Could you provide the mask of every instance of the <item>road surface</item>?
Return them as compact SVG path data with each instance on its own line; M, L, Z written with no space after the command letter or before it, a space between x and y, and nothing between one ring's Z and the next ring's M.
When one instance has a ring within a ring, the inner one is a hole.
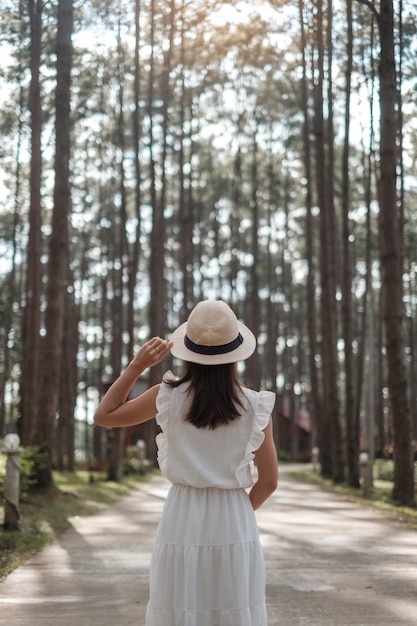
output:
M281 468L279 489L256 514L264 548L267 571L268 626L417 626L417 534L374 510L297 481L290 477L286 468ZM13 572L0 586L0 622L12 626L143 626L147 600L147 579L152 545L156 527L169 485L162 476L157 476L132 495L98 515L73 520L73 527L35 557Z

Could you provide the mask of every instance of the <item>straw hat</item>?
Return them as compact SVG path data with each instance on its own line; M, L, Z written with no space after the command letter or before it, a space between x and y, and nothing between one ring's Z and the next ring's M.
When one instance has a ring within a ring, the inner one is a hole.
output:
M256 347L256 340L254 335L244 324L237 320L236 316L228 305L222 301L207 300L198 303L191 312L187 321L178 327L170 338L174 343L171 349L172 355L185 361L206 365L216 365L236 362L247 359L254 351Z

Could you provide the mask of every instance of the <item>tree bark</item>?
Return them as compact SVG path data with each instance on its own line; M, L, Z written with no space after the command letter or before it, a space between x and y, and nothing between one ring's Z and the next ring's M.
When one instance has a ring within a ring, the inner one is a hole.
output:
M19 421L19 433L23 447L29 445L33 439L37 415L39 393L40 373L39 367L40 351L41 299L42 280L41 257L41 176L42 161L41 150L41 136L42 118L40 84L40 68L43 0L30 0L29 6L31 41L31 79L29 97L29 105L31 117L31 146L30 179L29 234L27 253L27 260L26 291L27 297L23 322L23 333L25 345L22 368L22 388L21 417Z
M380 384L381 354L379 336L380 323L378 323L376 335L377 341L371 342L367 338L368 317L375 316L373 291L372 266L374 258L372 245L373 239L372 206L372 191L375 172L374 137L374 109L375 73L372 58L374 47L374 21L371 25L370 57L368 61L371 67L371 75L368 80L369 104L369 142L367 146L363 145L362 161L363 169L364 202L366 209L365 265L365 287L361 306L362 312L359 327L358 349L356 363L355 421L360 426L360 419L364 382L365 361L367 353L372 356L375 351L378 357L375 380L375 393L371 393L377 400L373 409L378 416L378 405L382 407L382 385ZM380 412L381 421L375 420L378 426L378 449L382 451L384 445L383 426L383 411ZM362 59L364 73L366 73L364 59ZM383 430L379 429L381 425Z
M77 364L78 342L78 322L73 290L69 289L66 293L63 344L63 355L61 367L59 402L59 416L58 423L56 464L59 470L75 471L75 411L77 395ZM69 285L74 284L71 274L68 280Z
M308 266L307 287L307 319L309 354L309 367L311 390L312 422L312 431L313 447L318 445L318 433L321 429L320 425L321 411L321 401L322 391L318 363L319 352L317 342L317 319L316 292L314 254L314 237L312 208L313 202L313 177L311 160L310 135L310 120L308 104L306 48L306 38L304 24L304 0L299 0L299 12L301 32L302 74L302 80L301 84L302 92L303 130L304 165L306 181L306 258Z
M23 178L22 171L21 155L23 132L23 120L26 107L23 85L20 85L19 108L19 119L17 133L15 167L14 178L15 176L14 208L13 221L11 235L11 269L2 294L7 298L10 303L15 303L22 297L20 285L18 268L20 264L18 260L18 231L21 226L20 191ZM6 410L6 383L9 379L14 364L13 353L10 343L10 336L15 327L15 319L16 315L13 305L1 311L2 327L0 334L2 341L1 349L3 354L0 359L2 372L0 379L0 437L5 436ZM21 420L20 415L17 427L20 434ZM25 335L23 331L22 335L23 343ZM24 388L21 384L21 394Z
M127 214L126 208L125 159L125 134L124 111L124 80L125 66L124 53L120 29L120 19L119 17L118 44L118 104L117 127L118 146L120 151L118 195L120 199L118 205L114 207L112 273L112 323L113 338L111 348L111 361L113 380L117 379L121 372L123 355L124 307L124 279L125 261L127 254L126 222ZM107 480L112 481L119 481L121 477L121 468L123 453L125 433L125 429L117 428L112 433Z
M276 241L272 238L275 231L273 227L273 216L275 212L277 204L274 165L274 156L270 148L268 168L268 209L267 213L268 225L267 268L267 279L270 297L267 299L266 308L266 328L267 340L265 350L264 362L265 370L263 376L266 388L276 393L277 391L277 383L278 363L277 350L279 319L277 303L274 296L277 292L277 279L276 266L277 262L276 255L272 251ZM276 436L278 431L277 424L274 423L275 434ZM272 136L270 140L271 148L273 140ZM273 419L277 419L276 410Z
M194 220L193 201L191 192L192 186L191 172L187 181L189 190L187 194L184 166L186 161L191 164L191 154L189 159L185 159L185 147L187 136L185 125L186 104L188 99L185 83L185 35L186 31L185 14L185 0L182 0L181 11L181 36L180 59L181 75L180 79L181 87L180 109L179 118L180 145L178 155L179 181L179 227L181 244L180 253L180 265L182 277L182 302L181 321L185 321L194 304L194 288L193 267L194 255L193 234ZM192 111L191 105L188 110Z
M168 46L164 56L163 73L161 79L162 105L162 141L160 194L158 199L156 191L155 158L153 153L154 141L152 129L153 111L153 95L154 91L153 80L154 76L153 53L151 60L151 69L149 81L149 92L150 140L152 180L152 222L150 271L151 297L149 313L150 317L150 336L164 336L166 329L165 292L165 278L164 274L165 258L165 229L164 216L166 200L166 173L167 163L169 110L171 69L175 23L175 1L171 0L169 4L170 8L169 23ZM148 456L153 464L156 464L157 449L155 440L156 430L156 423L152 420L145 425L145 441L147 446ZM155 384L160 381L162 373L162 364L151 369L150 378L150 385ZM151 43L152 49L154 44L154 32L152 27ZM155 9L154 0L152 0L152 13Z
M343 456L340 449L340 431L338 401L337 378L336 313L335 286L335 265L333 240L336 236L334 229L333 202L331 190L333 186L332 164L329 163L330 156L326 147L326 133L324 117L324 46L323 23L323 1L318 0L315 23L317 52L317 82L315 86L315 110L314 123L318 203L320 210L320 256L321 304L322 363L323 397L320 425L319 441L321 469L323 476L339 481L343 478ZM327 139L327 149L333 138L331 134ZM328 120L327 136L332 123Z
M353 60L353 35L352 12L352 0L347 0L347 60L345 96L346 100L345 109L345 124L343 158L342 175L342 211L343 237L342 310L345 360L345 405L347 452L347 476L349 485L359 488L359 424L354 395L353 366L353 352L352 348L353 336L353 324L352 317L353 313L352 294L352 261L350 237L351 233L349 216L350 202L350 184L349 163L350 149L351 83Z
M328 114L326 139L327 137L327 183L326 187L328 200L327 208L328 214L326 219L327 225L327 244L329 248L327 254L329 266L328 270L328 284L327 305L329 310L326 316L329 322L327 334L332 335L328 339L328 344L330 359L330 377L329 386L331 406L332 448L332 477L335 482L344 482L344 454L340 419L338 389L338 372L339 368L337 347L338 333L337 327L338 321L338 313L336 295L336 288L340 285L339 236L334 200L335 192L334 176L335 164L334 142L333 81L333 0L328 0L327 5L327 92Z
M383 287L383 314L388 372L388 384L392 416L392 427L394 450L394 486L392 496L395 501L403 505L410 505L414 503L414 468L411 441L411 426L403 348L403 338L402 263L400 213L397 201L397 178L396 173L398 162L397 140L398 124L396 113L397 90L396 85L396 72L394 48L394 13L392 0L381 0L378 20L380 39L380 61L379 65L381 126L380 131L380 178L379 182L381 267Z
M260 329L261 302L259 296L259 274L260 266L258 233L259 229L259 214L258 191L259 184L258 175L258 148L257 141L258 123L255 113L254 118L255 127L252 141L251 168L251 200L250 204L251 214L251 247L252 263L250 269L250 283L248 293L249 298L247 303L248 309L248 320L247 322L256 338L258 338ZM259 352L256 350L252 357L246 362L246 384L253 389L260 389L261 375L259 357Z
M232 196L232 209L229 216L230 238L230 260L228 277L230 296L230 302L232 305L237 303L238 299L237 292L237 278L239 270L239 260L237 252L239 248L239 217L241 200L242 178L242 156L239 143L233 161ZM238 142L240 141L240 125L237 126Z
M134 357L135 335L135 295L137 278L141 254L141 235L142 231L141 218L142 186L142 172L140 154L141 126L141 110L140 106L141 84L140 44L141 36L140 24L141 14L141 5L140 0L135 0L135 36L134 69L134 100L133 123L134 157L135 178L134 213L136 222L135 237L132 247L132 251L129 265L128 284L127 325L127 330L129 339L128 350L128 358L130 359Z
M57 79L55 103L56 107L56 119L55 123L56 139L54 202L52 221L52 231L49 243L49 255L47 301L47 307L45 320L46 330L42 358L43 369L39 403L38 427L35 434L35 442L41 445L46 454L47 463L45 468L37 474L37 487L48 487L53 484L52 469L53 457L54 425L58 404L59 382L62 359L65 303L69 265L69 218L71 210L71 194L69 173L70 157L70 108L71 96L70 91L72 60L72 44L71 39L73 24L73 7L72 0L59 0L57 12L58 27L56 44L57 64Z

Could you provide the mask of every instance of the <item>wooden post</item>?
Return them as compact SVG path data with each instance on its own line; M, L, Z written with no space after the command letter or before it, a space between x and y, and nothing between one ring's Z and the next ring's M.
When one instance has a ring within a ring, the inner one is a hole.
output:
M20 457L21 451L17 449L6 449L3 453L7 455L6 470L4 485L4 497L5 501L4 516L4 521L3 526L4 530L17 530L20 516L19 507L20 464Z

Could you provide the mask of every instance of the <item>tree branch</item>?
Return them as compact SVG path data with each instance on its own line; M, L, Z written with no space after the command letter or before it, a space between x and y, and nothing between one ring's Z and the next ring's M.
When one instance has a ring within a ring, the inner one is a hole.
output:
M355 0L359 3L364 5L368 7L376 17L378 20L380 16L374 4L371 0Z

